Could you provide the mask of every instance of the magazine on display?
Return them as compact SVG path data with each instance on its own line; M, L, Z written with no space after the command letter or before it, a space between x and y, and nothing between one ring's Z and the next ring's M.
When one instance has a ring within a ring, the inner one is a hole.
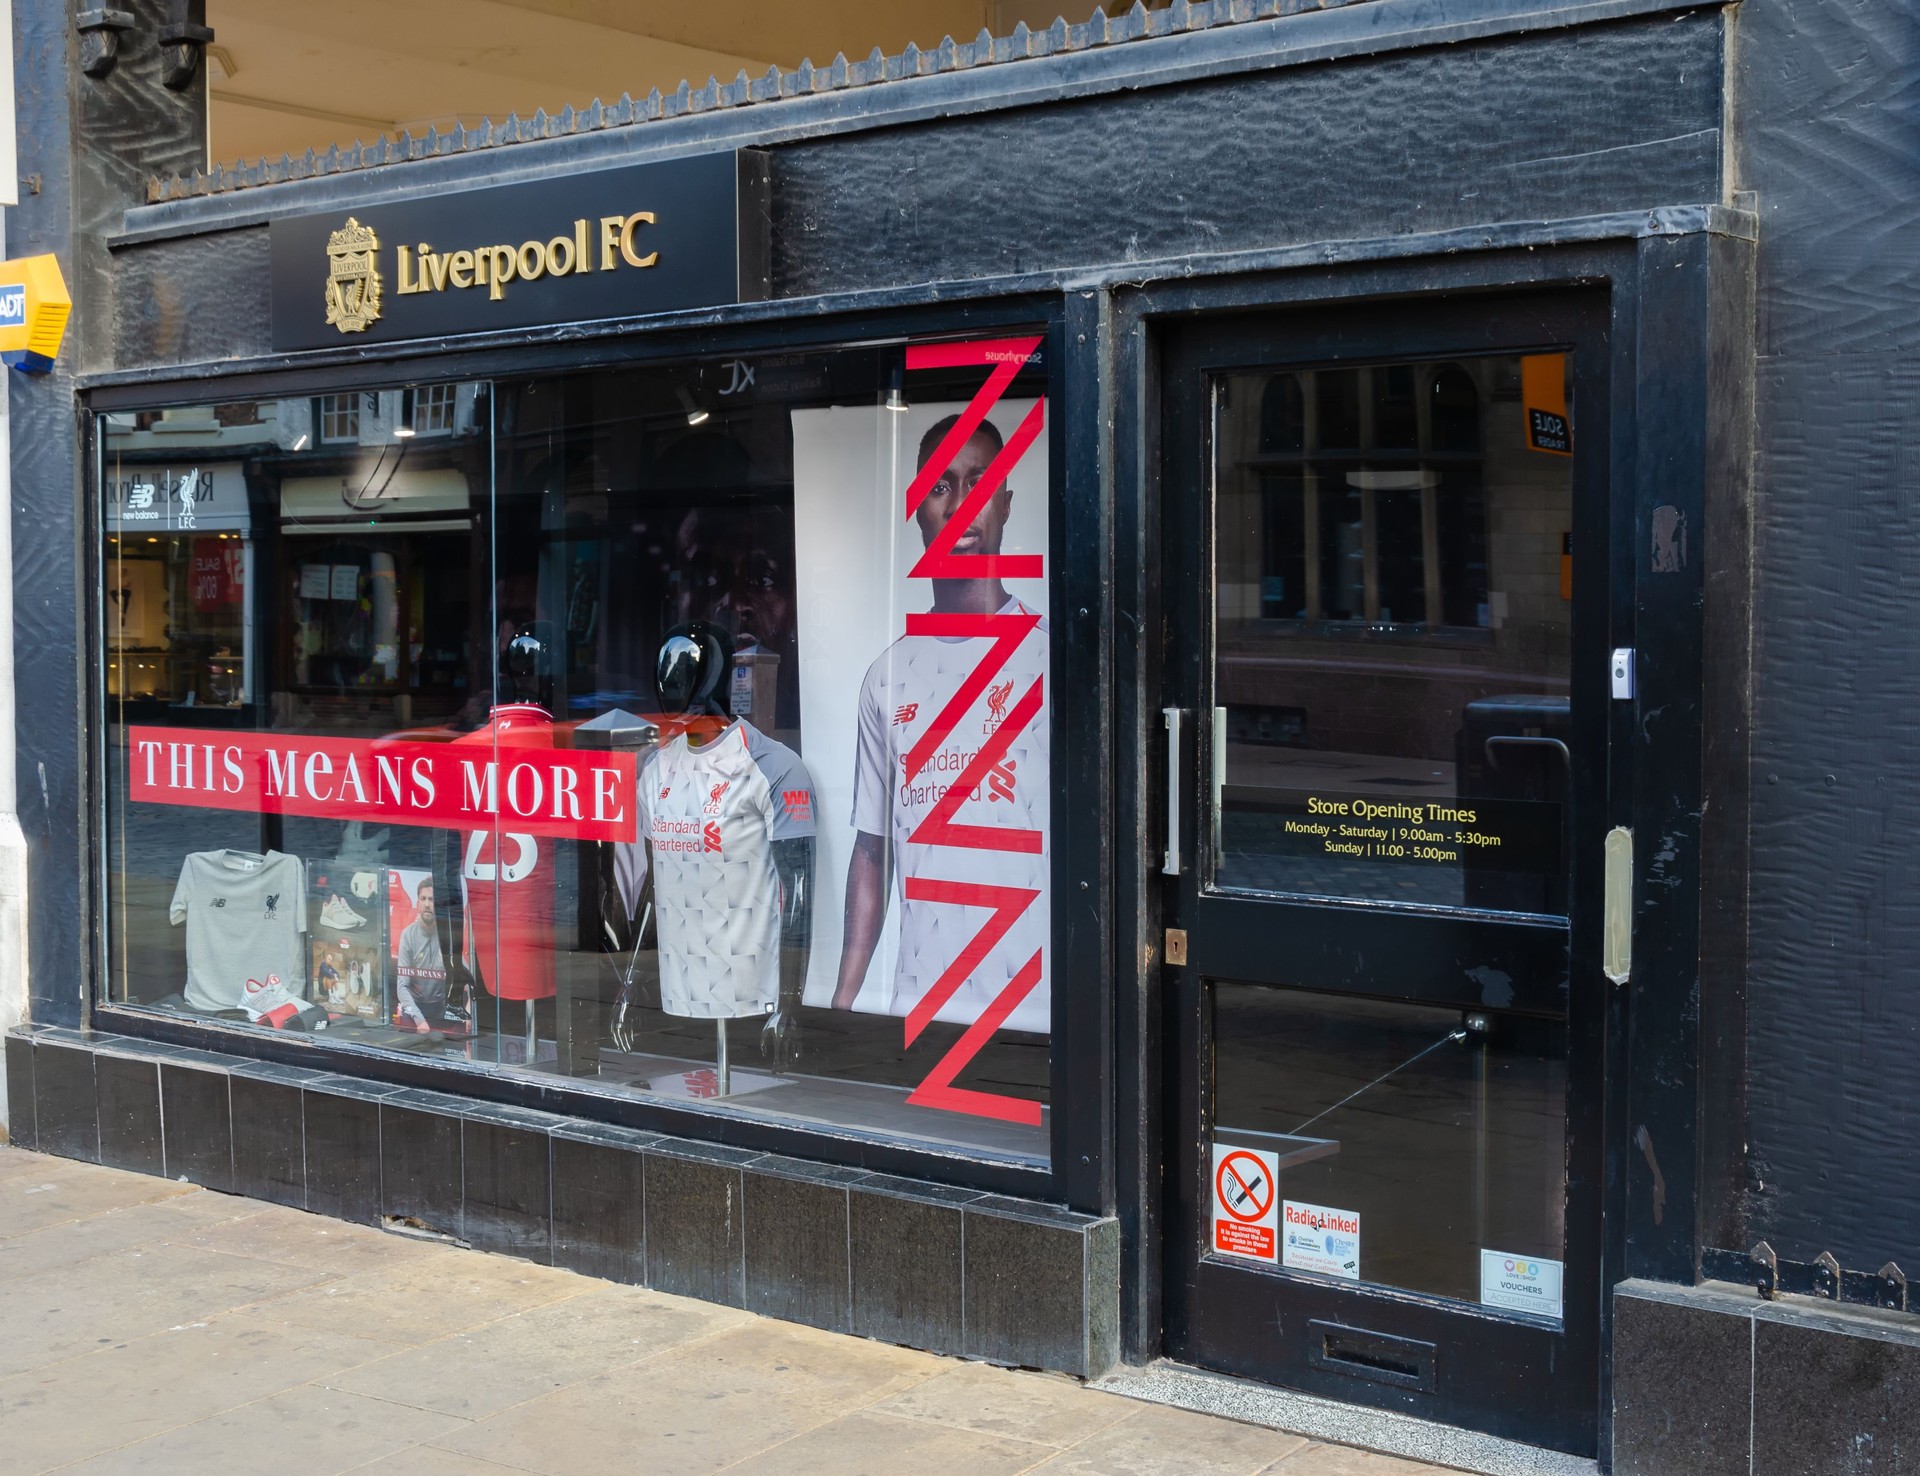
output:
M345 860L308 862L308 930L311 957L307 998L334 1015L380 1024L392 1018L392 999L388 928L388 869L381 865Z

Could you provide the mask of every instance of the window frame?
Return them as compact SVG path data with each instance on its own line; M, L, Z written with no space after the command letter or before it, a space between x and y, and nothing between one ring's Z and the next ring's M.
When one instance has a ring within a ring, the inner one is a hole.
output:
M1059 1203L1097 1214L1111 1210L1110 909L1106 906L1111 798L1107 764L1076 761L1108 744L1110 700L1102 622L1091 617L1109 584L1105 510L1097 495L1096 444L1087 425L1096 373L1090 331L1069 355L1070 325L1082 305L1051 292L960 304L919 304L862 312L631 333L580 343L462 350L456 339L401 345L384 361L313 367L290 355L283 366L226 377L166 377L90 389L82 398L89 448L86 592L90 608L87 710L97 729L89 743L88 832L98 860L88 869L97 917L109 918L103 538L98 504L105 458L99 416L221 401L311 398L318 432L322 396L393 393L427 384L504 380L718 357L824 352L887 341L985 337L1020 327L1044 331L1048 405L1052 721L1051 924L1053 1011L1049 1077L1050 1151L1047 1165L865 1129L739 1115L722 1105L670 1102L570 1081L404 1056L315 1036L292 1038L242 1025L172 1019L101 997L110 975L107 929L95 929L85 993L94 1024L119 1033L489 1101L544 1108L571 1117Z

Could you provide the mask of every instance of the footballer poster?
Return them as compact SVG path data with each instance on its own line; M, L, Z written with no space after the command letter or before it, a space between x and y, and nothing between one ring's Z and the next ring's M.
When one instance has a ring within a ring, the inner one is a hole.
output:
M1049 478L1044 401L994 395L1013 375L993 368L997 344L932 346L947 368L972 349L987 385L971 399L947 396L899 408L845 407L794 411L796 568L804 755L819 793L814 942L806 1003L904 1017L909 1041L927 1020L1046 1034L1050 1027L1048 567ZM916 350L908 349L908 388L913 389Z

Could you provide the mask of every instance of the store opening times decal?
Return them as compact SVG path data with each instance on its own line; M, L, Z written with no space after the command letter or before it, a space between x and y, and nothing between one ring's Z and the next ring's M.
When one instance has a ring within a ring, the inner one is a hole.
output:
M1277 853L1330 858L1459 867L1534 874L1556 872L1561 864L1561 805L1546 802L1487 798L1432 800L1391 800L1338 792L1230 789L1226 797L1227 808L1260 816L1262 849Z

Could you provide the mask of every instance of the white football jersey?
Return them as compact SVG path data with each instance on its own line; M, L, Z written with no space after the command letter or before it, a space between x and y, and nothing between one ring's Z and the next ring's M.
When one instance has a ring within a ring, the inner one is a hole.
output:
M1037 952L1042 956L1040 981L1005 1020L1005 1028L1044 1034L1050 1031L1049 783L1050 695L1046 689L1049 626L1042 618L987 681L915 775L906 776L907 757L970 675L993 656L993 638L904 635L872 663L861 688L852 823L857 831L891 838L896 906L901 907L898 957L887 1008L905 1017L994 916L992 909L907 897L908 878L1029 889L1038 894L934 1017L949 1023L972 1024ZM983 767L945 823L978 844L937 843L938 833L914 840L915 832L945 828L933 811L1005 723L1012 722L1037 681L1040 685L1038 710L1020 724L1001 755ZM1038 832L1037 851L994 848L975 828ZM1012 598L998 614L1032 617L1033 610Z
M813 784L799 756L743 721L736 721L709 742L694 748L682 733L654 749L639 774L640 832L650 841L663 1008L669 1013L692 1018L734 1018L768 1012L779 998L781 928L780 884L773 857L773 842L815 835Z

